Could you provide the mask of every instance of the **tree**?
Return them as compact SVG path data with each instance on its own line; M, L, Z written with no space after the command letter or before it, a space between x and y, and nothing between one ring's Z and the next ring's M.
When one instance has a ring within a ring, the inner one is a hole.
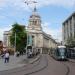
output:
M24 48L25 49L27 41L27 35L25 26L20 25L17 23L16 23L12 25L12 30L11 28L12 33L10 37L10 42L13 47L15 46L15 33L16 35L16 51L23 52Z
M75 47L75 38L70 37L67 41L67 46L70 47Z

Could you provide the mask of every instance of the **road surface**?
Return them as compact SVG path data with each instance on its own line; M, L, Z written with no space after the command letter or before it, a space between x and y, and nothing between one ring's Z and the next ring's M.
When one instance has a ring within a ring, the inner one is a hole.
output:
M1 75L75 75L75 63L74 62L66 61L57 61L55 60L47 54L42 54L39 60L31 64L27 64L27 65L17 68L5 71L1 71L0 74Z

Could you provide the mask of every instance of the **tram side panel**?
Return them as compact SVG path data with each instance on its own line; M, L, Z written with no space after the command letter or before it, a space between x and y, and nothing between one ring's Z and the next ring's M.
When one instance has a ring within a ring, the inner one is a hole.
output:
M59 60L67 60L67 49L62 47L54 49L51 50L51 55L54 59Z

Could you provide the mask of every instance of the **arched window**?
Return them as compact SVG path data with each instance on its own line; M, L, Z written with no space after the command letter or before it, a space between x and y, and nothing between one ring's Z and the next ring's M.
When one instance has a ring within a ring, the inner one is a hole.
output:
M33 21L33 25L36 25L37 23L37 21Z

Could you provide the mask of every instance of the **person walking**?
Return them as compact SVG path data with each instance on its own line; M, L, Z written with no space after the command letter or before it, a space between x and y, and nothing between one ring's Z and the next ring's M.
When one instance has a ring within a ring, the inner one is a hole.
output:
M4 60L5 59L4 63L8 63L9 61L9 53L8 50L5 54Z

